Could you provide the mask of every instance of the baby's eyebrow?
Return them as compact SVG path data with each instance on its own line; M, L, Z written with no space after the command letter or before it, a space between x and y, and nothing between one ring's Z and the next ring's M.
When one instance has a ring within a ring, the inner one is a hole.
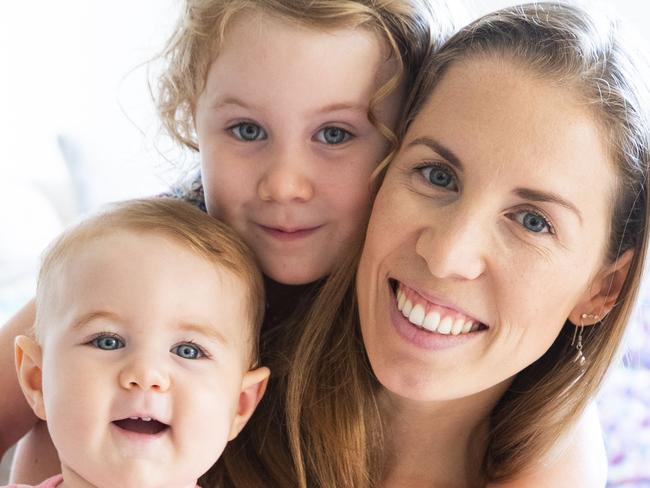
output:
M218 330L216 326L212 325L206 325L195 323L185 322L180 325L180 329L183 331L194 332L201 334L207 337L215 340L220 343L224 345L228 345L228 340L225 335Z
M74 322L72 326L73 330L82 328L87 325L94 320L102 318L117 321L121 318L116 314L112 312L106 311L93 311L83 315Z

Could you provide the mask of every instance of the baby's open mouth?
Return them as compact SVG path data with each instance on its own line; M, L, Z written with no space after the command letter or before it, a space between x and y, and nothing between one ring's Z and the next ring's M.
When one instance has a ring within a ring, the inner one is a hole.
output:
M128 431L143 434L153 435L158 434L170 428L168 425L149 417L130 417L119 420L113 421L113 424L122 429Z

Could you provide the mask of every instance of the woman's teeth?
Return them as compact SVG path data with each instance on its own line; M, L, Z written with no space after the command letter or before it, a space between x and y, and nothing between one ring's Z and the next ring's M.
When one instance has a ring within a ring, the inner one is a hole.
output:
M447 335L457 335L477 331L481 325L477 321L461 316L457 313L451 314L447 314L442 308L438 309L432 309L427 312L425 307L436 307L428 303L416 303L407 297L400 285L396 291L398 309L402 314L406 318L414 325L418 327L429 331Z

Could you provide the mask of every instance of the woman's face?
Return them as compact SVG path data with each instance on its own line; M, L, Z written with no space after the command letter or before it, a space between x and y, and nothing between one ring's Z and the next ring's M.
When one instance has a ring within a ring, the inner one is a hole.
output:
M451 66L410 128L375 201L358 274L357 284L362 336L373 369L380 382L391 392L415 400L443 400L502 389L516 373L535 361L550 347L568 317L579 317L580 312L600 313L587 307L603 269L616 176L594 116L570 90L540 78L516 63L492 58L480 58L456 63Z

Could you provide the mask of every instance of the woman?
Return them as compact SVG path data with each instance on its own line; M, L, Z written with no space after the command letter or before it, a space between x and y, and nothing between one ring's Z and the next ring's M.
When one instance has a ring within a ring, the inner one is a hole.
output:
M650 133L647 77L612 25L599 24L579 8L557 4L534 4L507 9L485 16L458 33L430 60L411 99L400 150L388 168L373 209L357 273L355 298L351 263L327 282L304 331L289 381L288 416L291 443L303 486L470 486L514 482L557 458L580 454L565 451L572 427L598 388L618 346L638 288L648 237L646 221ZM603 480L575 475L565 462L564 486L593 486ZM518 486L548 486L548 480L533 477Z

